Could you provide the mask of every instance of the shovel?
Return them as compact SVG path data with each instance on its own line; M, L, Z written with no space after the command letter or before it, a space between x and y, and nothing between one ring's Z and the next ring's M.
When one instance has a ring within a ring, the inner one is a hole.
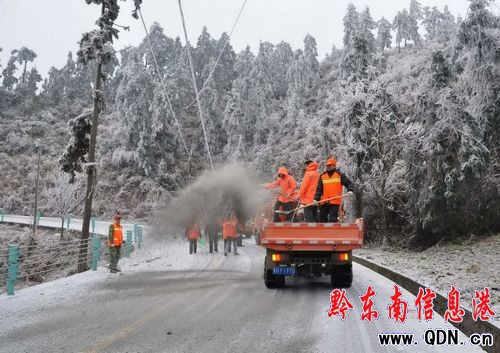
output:
M304 205L288 211L284 210L276 210L274 211L275 213L287 215L291 213L307 207L314 206L314 202L310 204ZM322 200L319 201L319 204L335 199L341 198L346 196L350 194L344 194L342 195Z

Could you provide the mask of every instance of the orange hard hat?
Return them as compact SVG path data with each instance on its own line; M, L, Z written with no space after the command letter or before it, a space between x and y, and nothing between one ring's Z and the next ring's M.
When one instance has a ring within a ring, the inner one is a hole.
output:
M331 165L336 166L336 160L332 158L328 158L330 159L327 159L326 164L326 166Z

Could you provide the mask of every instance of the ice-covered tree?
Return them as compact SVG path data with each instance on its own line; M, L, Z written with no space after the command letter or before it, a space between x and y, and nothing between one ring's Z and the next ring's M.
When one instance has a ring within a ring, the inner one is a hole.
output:
M426 30L426 36L427 40L432 40L437 38L439 25L441 21L442 15L440 11L435 7L430 8L426 6L424 9L424 17L422 22Z
M288 89L288 83L286 75L288 69L292 61L293 57L293 52L290 45L283 41L276 45L275 49L272 53L270 59L270 71L272 75L271 81L272 79L273 99L281 99L285 97Z
M307 87L312 88L316 84L319 79L319 67L318 56L317 45L316 41L314 37L308 34L304 39L304 60L306 73Z
M422 8L420 4L417 0L411 0L410 5L408 17L409 23L409 33L410 37L414 44L419 45L421 41L421 38L419 32L419 28L418 21L423 18L423 12Z
M404 46L406 47L407 41L412 39L411 32L411 27L410 18L407 10L405 9L399 12L394 19L393 24L393 28L396 32L396 36L395 40L399 50L401 46L401 42L404 42Z
M114 23L118 16L120 7L117 0L85 0L87 4L93 4L100 5L101 9L101 14L96 23L99 28L88 32L84 33L79 43L80 47L77 53L79 61L84 64L87 64L94 60L97 62L95 83L93 95L94 105L92 116L88 156L89 167L87 169L87 189L85 199L85 204L83 217L82 236L82 245L79 252L80 259L85 259L87 252L87 247L83 245L89 236L89 230L90 218L92 210L92 202L94 191L96 184L95 173L95 149L99 115L104 104L104 98L102 94L102 81L105 76L103 73L103 66L113 61L114 52L107 45L113 43L113 39L118 38L118 32ZM135 8L133 12L133 17L138 18L137 12L143 0L134 0ZM81 272L87 270L87 263L80 261L78 265L78 271Z
M213 71L213 77L210 79L214 80L216 88L227 92L231 90L232 84L237 74L235 70L236 55L230 42L229 36L225 31L216 43L215 51L220 58L218 63L214 69L215 61L214 59L209 67ZM208 77L203 76L204 83L207 81Z
M194 53L194 63L193 63L199 87L202 87L203 84L202 79L202 74L205 68L210 62L214 58L219 54L216 51L216 40L214 40L208 32L206 27L204 25L202 32L198 38L196 47Z
M383 52L385 48L390 49L392 41L392 36L391 31L392 27L389 21L388 21L383 17L379 20L378 25L378 29L377 40L376 40L378 51Z
M38 88L38 83L42 81L42 77L38 72L37 68L32 68L28 75L26 83L26 92L29 97L33 97L36 95Z
M37 56L37 54L33 51L25 47L20 48L22 49L17 50L13 50L12 54L16 56L18 62L22 65L23 65L23 71L21 77L21 85L25 85L26 81L27 65L28 62L33 62Z
M41 194L45 201L44 208L50 210L48 211L61 219L61 240L64 235L64 222L66 217L73 212L83 201L83 189L80 182L76 182L70 183L68 175L61 171L53 171L48 177L43 180L41 190Z
M376 25L371 16L367 6L360 15L359 13L357 28L352 38L352 45L345 50L342 66L344 72L344 76L358 79L367 75L368 68L372 63L376 48L375 38L372 32Z
M344 32L343 43L345 48L351 47L353 43L353 38L357 30L358 24L358 19L359 15L354 5L351 2L348 6L346 14L343 19L344 28Z
M17 56L13 55L12 55L9 60L6 67L5 68L2 72L3 78L3 86L6 90L11 91L13 91L15 85L17 84L18 80L15 76L15 72L17 71L16 61L17 63Z
M250 96L251 82L250 78L255 58L248 45L245 50L238 54L235 63L235 70L237 76L233 83L231 93L224 112L224 118L222 124L227 136L227 143L224 149L224 154L229 157L238 147L247 150L254 145L254 139L256 118L254 114L255 107L251 106ZM242 141L239 140L241 135Z
M144 38L140 46L141 51L144 55L146 68L148 69L153 77L157 77L155 62L153 58L153 54L155 55L156 61L161 72L167 75L175 63L176 57L175 44L173 40L165 35L162 27L155 21L149 30L149 43L147 38ZM151 42L152 52L149 46Z

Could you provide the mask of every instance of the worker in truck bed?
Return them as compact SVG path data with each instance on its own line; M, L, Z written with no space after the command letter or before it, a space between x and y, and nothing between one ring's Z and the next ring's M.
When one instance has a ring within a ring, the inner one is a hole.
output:
M313 203L315 194L317 189L317 185L320 177L318 170L319 165L316 161L307 160L305 163L305 171L301 186L298 194L298 198L301 204L306 205ZM317 206L310 206L304 208L304 220L307 222L317 222Z
M330 223L338 222L339 207L342 203L342 187L345 186L349 193L353 193L354 185L346 176L336 169L336 160L330 157L326 162L326 171L322 173L318 181L316 192L314 199L314 203L319 206L319 222L332 222ZM322 203L321 200L332 198L333 196L338 198Z
M289 175L288 170L283 166L278 169L278 175L275 181L270 183L264 184L264 187L268 189L281 188L280 194L275 204L274 209L275 210L281 209L287 211L292 210L295 204L294 195L296 191L296 182L293 176ZM280 214L274 213L273 220L275 222L280 222L279 215ZM293 215L292 213L287 215L287 221L289 221Z

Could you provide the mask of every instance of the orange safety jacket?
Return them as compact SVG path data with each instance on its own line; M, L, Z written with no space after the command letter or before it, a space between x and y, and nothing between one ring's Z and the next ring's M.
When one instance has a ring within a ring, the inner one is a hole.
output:
M313 202L317 187L318 182L320 175L318 171L318 163L312 162L307 165L306 170L298 195L299 200L303 204L310 204Z
M122 226L120 225L115 222L114 221L110 227L109 232L108 246L112 246L119 247L122 245L123 241L123 235Z
M279 202L286 203L295 201L296 191L296 182L293 176L289 175L288 171L285 167L281 167L277 170L279 174L283 174L285 177L281 178L279 177L273 182L265 184L264 185L265 188L268 189L280 188L281 190L278 199Z
M233 219L227 219L229 220L225 220L222 224L222 232L223 238L224 240L230 238L237 238L238 234L237 233L237 220Z
M198 240L200 236L200 230L198 226L196 225L190 225L187 230L187 234L188 240Z
M323 185L323 192L321 198L321 200L339 196L343 195L342 194L342 189L341 174L336 170L331 177L326 173L321 174L321 178ZM338 198L325 202L325 204L327 203L335 205L340 205L342 202L342 198L338 197Z

